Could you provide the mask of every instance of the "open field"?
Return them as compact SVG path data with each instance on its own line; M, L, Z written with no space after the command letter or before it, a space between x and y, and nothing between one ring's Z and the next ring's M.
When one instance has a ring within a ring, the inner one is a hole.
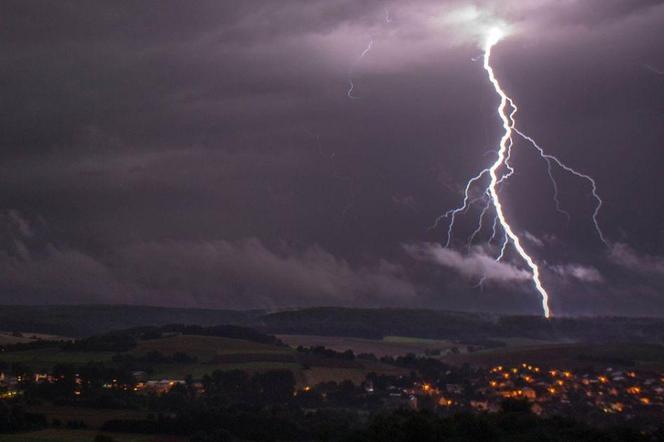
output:
M270 370L290 370L294 375L298 388L331 381L340 382L348 380L358 384L363 381L368 373L373 372L384 374L398 375L407 374L407 370L369 361L360 361L357 367L348 368L317 366L305 369L299 362L286 363L282 362L254 362L227 364L211 364L169 365L157 366L151 377L157 379L163 378L182 379L191 374L194 379L199 379L215 370L240 370L250 373L262 372Z
M238 339L212 336L188 335L176 335L155 339L138 341L137 347L126 353L137 358L142 358L152 352L158 352L165 356L171 356L179 351L197 359L191 362L155 362L149 364L151 368L150 379L183 379L190 375L196 380L216 370L241 370L251 373L280 369L292 371L299 386L314 385L321 382L350 380L357 383L361 382L370 371L388 374L402 374L395 368L379 362L358 359L345 366L341 365L339 360L322 360L322 365L304 366L303 356L292 348ZM56 347L39 349L8 352L0 355L0 361L9 364L20 362L33 369L47 371L57 364L63 363L76 364L84 364L90 361L101 361L112 365L113 352L83 352L63 351ZM381 341L341 338L337 338L344 344L338 347L343 350L349 348L344 343L348 342L356 349L361 348L375 352L376 345L382 350L377 353L395 355L418 351L433 344L447 345L445 341L417 340L407 340L403 342L397 338Z
M273 355L294 353L289 348L237 339L211 336L185 335L178 335L163 338L139 341L138 346L130 352L133 354L145 354L151 351L158 351L165 355L172 355L177 352L182 352L192 356L196 356L199 360L210 361L216 357L237 354L241 355L252 354Z
M158 339L141 341L136 349L132 350L132 354L145 354L151 351L158 351L166 355L171 355L176 352L183 352L198 358L197 363L181 364L161 364L154 366L153 378L183 378L188 375L198 378L215 370L228 370L239 369L250 373L278 369L284 369L293 371L299 386L312 385L326 381L342 381L347 379L357 383L361 382L369 372L392 373L395 369L387 365L369 361L358 361L357 367L344 368L340 367L312 367L304 370L299 360L301 356L291 348L221 337L181 335ZM391 354L403 354L421 346L417 343L404 343L384 341L383 346L392 350ZM368 350L374 342L369 340L355 339L356 343L364 344ZM343 340L347 338L337 338Z
M71 340L71 338L66 337L57 335L53 335L37 333L24 332L22 333L16 333L5 331L0 331L0 345L5 345L21 343L28 343L37 341L52 340L60 341L61 340Z
M96 431L84 430L65 430L49 429L34 432L11 434L4 434L0 435L0 442L93 442L96 435L103 434L113 438L115 442L186 442L188 438L177 437L173 436L163 436L132 434L114 433L100 433Z
M549 344L534 346L510 347L500 348L459 355L453 355L442 359L446 362L457 364L469 363L473 365L490 366L498 364L509 365L517 365L525 362L529 363L570 368L594 366L599 367L638 367L644 369L659 369L664 368L664 346L656 344L621 344Z
M319 367L312 367L306 370L300 370L296 375L296 379L299 387L316 385L323 382L332 381L340 382L349 380L356 384L362 383L365 379L368 373L373 372L381 374L397 376L402 375L406 375L410 372L405 369L388 365L375 361L359 361L359 366L355 368Z

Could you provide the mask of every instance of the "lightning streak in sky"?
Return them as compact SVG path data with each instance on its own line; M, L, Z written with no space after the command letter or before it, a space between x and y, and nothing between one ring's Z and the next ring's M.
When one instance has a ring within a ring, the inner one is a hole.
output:
M593 223L596 231L599 237L605 246L609 247L609 244L598 222L598 216L603 203L603 201L598 193L596 182L591 176L582 173L568 166L556 157L552 155L545 153L543 149L539 146L535 140L514 127L514 132L515 132L530 143L538 152L543 159L547 162L550 177L554 186L554 197L558 210L560 204L557 198L557 187L551 173L551 161L567 172L577 177L588 181L591 186L591 189L593 197L596 201L596 205L593 214Z
M358 96L353 95L353 91L355 87L353 80L353 75L356 67L362 60L371 50L373 47L374 41L373 39L369 41L367 46L364 50L356 60L351 67L348 74L348 83L349 87L346 94L348 98L353 99L358 99Z
M546 163L548 176L553 188L553 197L557 210L569 218L569 214L561 208L557 184L552 169L554 164L569 173L588 182L591 187L592 195L596 202L593 214L593 221L596 232L603 243L608 246L609 244L598 222L598 215L603 202L597 193L597 185L593 178L568 166L556 157L545 152L534 139L516 128L515 117L518 109L514 102L502 88L494 72L491 62L492 49L505 36L500 29L496 28L489 33L484 45L483 66L488 78L500 100L497 110L504 131L499 143L496 160L493 164L479 172L466 183L462 205L456 208L449 210L436 220L434 227L443 219L449 219L446 247L450 246L457 214L464 213L477 201L486 201L480 212L477 226L468 239L469 246L483 228L483 219L492 207L495 213L489 243L496 239L500 227L504 235L497 261L504 258L507 246L511 244L530 269L532 281L541 298L543 313L546 318L550 318L549 295L542 283L540 267L524 248L521 239L514 231L505 214L499 192L500 186L514 174L514 168L510 163L515 133L529 143ZM470 195L473 189L479 183L485 184L479 197ZM482 285L487 277L483 277L477 286Z
M485 48L484 61L483 65L496 92L501 97L498 112L503 125L504 133L500 141L497 159L489 169L490 183L488 188L500 225L516 250L531 270L533 282L542 299L542 306L545 318L550 318L549 296L541 281L539 268L521 244L520 238L515 234L504 213L497 187L499 182L498 170L504 167L509 167L508 161L511 150L513 121L510 117L516 112L515 107L509 116L506 112L507 107L512 101L503 90L495 75L490 63L491 49L502 39L502 33L497 29L492 31L487 40ZM513 169L508 172L512 173Z

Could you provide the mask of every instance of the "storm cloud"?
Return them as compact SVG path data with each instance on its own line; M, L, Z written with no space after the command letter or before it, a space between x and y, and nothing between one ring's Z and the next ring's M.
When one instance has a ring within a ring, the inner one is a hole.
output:
M516 140L513 161L518 171L502 189L506 213L543 269L556 312L635 314L664 310L660 268L664 247L664 196L659 181L664 160L661 148L664 127L664 50L664 1L595 0L359 1L342 0L224 1L60 2L7 0L0 15L0 113L0 240L1 303L107 302L246 307L284 307L298 305L404 305L540 313L522 264L509 247L505 262L495 263L489 219L469 250L463 247L476 226L480 206L460 215L452 242L458 252L437 246L446 239L446 223L431 228L438 216L459 203L464 183L491 160L500 132L495 96L479 61L485 30L498 25L510 34L493 51L496 74L519 106L518 126L569 164L595 177L604 203L598 220L614 245L609 251L596 237L592 223L593 200L587 183L554 169L563 208L572 215L569 221L556 210L545 166L525 143ZM627 287L611 275L614 267L634 289L632 304L621 302ZM346 97L350 69L358 100ZM474 288L482 274L491 280L485 291ZM358 63L353 65L371 40L373 49Z

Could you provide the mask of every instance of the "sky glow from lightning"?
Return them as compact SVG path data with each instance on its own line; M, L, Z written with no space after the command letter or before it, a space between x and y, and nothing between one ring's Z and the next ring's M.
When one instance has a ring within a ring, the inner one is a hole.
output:
M601 240L608 248L609 244L599 224L598 217L603 202L597 191L597 185L593 178L568 166L556 157L546 153L533 138L516 128L515 118L518 108L513 101L502 88L491 65L492 48L505 37L504 31L496 26L489 31L483 46L483 67L487 74L488 78L500 100L497 110L504 131L499 143L496 159L493 164L481 171L467 182L464 189L464 196L461 206L447 211L435 221L434 228L442 219L449 219L445 247L450 247L457 214L466 213L476 202L484 201L479 217L477 226L468 239L469 248L475 238L483 229L484 219L492 207L495 213L489 244L498 237L499 225L504 235L496 261L502 260L510 243L530 269L532 282L540 296L543 313L546 318L550 317L549 295L542 282L540 267L524 248L521 239L514 231L505 214L499 192L500 186L514 174L514 169L510 163L515 134L522 138L532 146L546 163L548 176L551 182L556 210L570 219L570 214L562 209L559 197L558 185L553 174L553 164L571 174L590 183L592 195L596 202L592 217L595 230ZM488 176L488 184L483 187L479 196L474 196L470 193L477 184L485 182ZM481 287L486 278L484 276L476 286Z

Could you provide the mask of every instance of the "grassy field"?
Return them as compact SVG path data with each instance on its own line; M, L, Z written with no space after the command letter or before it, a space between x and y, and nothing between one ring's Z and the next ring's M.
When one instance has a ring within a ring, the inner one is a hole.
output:
M467 354L450 356L443 359L447 362L458 364L469 363L474 365L489 366L500 364L517 365L525 362L550 366L567 367L571 368L592 366L599 367L637 367L647 369L664 369L664 346L653 344L617 344L551 344L507 347L481 351Z
M100 434L99 432L87 430L63 430L49 429L34 432L13 434L6 434L0 435L0 442L93 442L96 435ZM100 433L110 436L117 442L185 442L189 438L185 438L170 436L161 436L117 433Z
M328 365L303 368L302 356L292 348L236 339L210 336L176 335L157 339L139 341L137 347L128 353L139 358L151 352L157 351L168 356L180 351L196 358L195 362L171 363L155 363L151 365L153 370L150 374L150 379L183 379L190 375L196 380L216 370L241 370L252 373L278 369L291 370L294 374L299 386L314 385L321 382L351 380L359 384L370 371L388 374L396 373L394 368L378 362L359 360L355 362L356 366L340 367L337 360ZM370 352L379 355L399 355L411 352L422 353L425 348L439 348L452 345L446 341L424 340L407 338L391 337L381 341L375 341L363 339L324 337L323 341L315 337L302 336L289 339L303 345L322 345L342 351L351 348L357 353ZM84 364L91 361L111 362L114 352L67 352L54 347L4 353L0 355L0 361L10 364L18 361L36 370L49 370L56 364L63 363Z
M259 343L237 339L207 336L178 335L159 339L140 341L136 349L129 353L137 356L144 355L152 351L157 351L165 355L171 355L177 352L182 352L197 358L197 362L178 364L155 364L153 378L182 378L190 374L196 379L215 370L227 370L238 369L250 372L263 371L271 369L283 369L298 370L300 365L296 363L295 353L291 348Z
M159 351L164 354L171 354L181 351L198 358L197 363L183 364L160 364L154 367L153 378L176 378L181 379L190 374L196 379L215 370L229 370L238 369L252 373L277 369L284 369L292 371L299 386L314 385L321 382L350 380L356 383L363 381L367 374L372 371L388 374L401 373L399 370L379 362L367 361L359 361L357 367L348 368L330 367L314 367L303 369L298 353L291 348L270 345L227 338L182 335L153 340L142 341L132 354L144 354L150 351ZM393 349L396 355L399 349L411 349L420 344L408 343L394 343L386 342L382 345Z
M141 341L139 341L138 346L130 353L137 354L143 354L153 351L158 351L165 355L171 355L177 352L182 352L192 356L196 356L200 360L205 360L209 361L218 356L236 354L265 354L269 355L282 354L289 354L293 352L289 348L237 339L209 336L178 335L164 338Z
M380 340L346 337L324 336L294 335L278 335L278 338L290 345L295 347L301 345L306 347L315 346L323 346L338 351L352 350L355 354L366 353L372 353L378 357L385 356L394 356L403 355L409 353L422 354L427 350L434 350L432 349L444 350L456 346L452 341L390 336Z
M360 366L356 368L315 367L305 370L300 370L296 375L297 382L299 387L316 385L323 382L333 381L340 382L349 380L356 384L362 383L365 379L368 373L373 372L380 374L391 375L396 376L409 374L408 370L392 366L375 361L360 361Z
M43 340L70 340L71 338L61 336L44 334L36 333L20 333L17 337L14 333L5 331L0 331L0 345L6 345L20 343L28 343Z

